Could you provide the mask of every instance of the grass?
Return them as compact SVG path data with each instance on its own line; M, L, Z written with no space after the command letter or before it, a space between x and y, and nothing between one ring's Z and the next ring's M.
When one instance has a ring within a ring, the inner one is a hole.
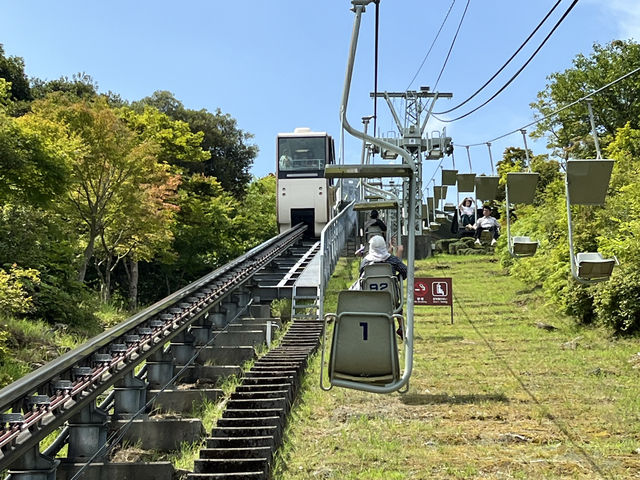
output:
M442 256L416 262L416 276L453 277L455 324L449 325L449 307L416 307L416 331L413 373L408 394L378 395L336 388L327 393L319 390L319 354L311 364L285 436L285 444L276 458L273 478L281 480L306 479L597 479L637 478L640 467L640 399L636 390L639 363L637 339L614 339L607 330L580 327L545 304L539 292L506 275L492 257ZM353 276L354 266L342 263L342 270L335 285ZM536 323L552 324L553 330L537 328ZM326 304L335 306L335 298L328 298ZM338 288L329 288L331 297Z

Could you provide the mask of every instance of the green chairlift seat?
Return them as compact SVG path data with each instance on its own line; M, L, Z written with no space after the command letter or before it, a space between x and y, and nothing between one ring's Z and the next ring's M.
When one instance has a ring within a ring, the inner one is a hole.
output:
M374 292L368 291L348 290L339 292L329 364L329 378L332 385L345 386L356 389L358 383L380 385L387 385L400 380L400 371L391 293L387 291ZM357 383L340 384L340 380Z
M575 262L577 266L577 277L591 281L606 280L611 276L614 266L618 263L616 258L606 259L598 252L583 252L577 254L575 258Z
M539 243L527 236L517 236L511 237L510 225L511 217L509 213L510 205L516 203L522 203L529 204L533 203L539 175L537 172L508 172L505 190L507 209L507 244L510 254L515 258L532 256L536 253Z
M442 172L442 185L445 185L452 186L456 185L457 180L457 176L458 170L449 170L443 169Z
M457 178L458 192L474 192L475 184L475 179L476 175L474 173L462 174L458 173Z
M475 177L476 198L483 201L488 201L495 200L498 192L499 176L480 175Z
M614 266L619 263L615 257L608 259L604 258L599 252L588 252L574 253L573 242L571 205L604 205L614 161L610 159L596 159L592 160L576 159L569 159L566 164L566 174L565 178L570 254L572 274L579 282L589 284L608 280L612 273Z
M532 240L527 236L513 236L512 239L512 254L517 257L526 257L535 255L539 242Z

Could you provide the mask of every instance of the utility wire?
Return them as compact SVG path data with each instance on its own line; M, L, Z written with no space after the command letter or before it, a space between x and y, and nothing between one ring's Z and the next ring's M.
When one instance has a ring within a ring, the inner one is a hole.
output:
M467 2L453 39L444 62L433 88L434 91L436 91L439 82L446 66L450 57L450 55L457 39L457 37L465 17L471 0L467 0Z
M417 77L425 63L435 44L445 24L454 5L457 0L453 0L437 33L427 52L420 65L418 69L411 80L409 84L405 90L409 90L409 89Z
M451 53L456 41L459 32L467 12L469 4L470 4L470 0L467 0L467 2L455 34L448 52L443 65L432 90L435 91L437 90L437 87L441 77L448 62Z
M543 41L523 65L495 94L477 107L468 112L453 119L443 119L438 117L434 114L431 115L438 120L445 123L449 123L460 120L470 115L486 105L493 100L509 86L529 64L545 44L574 7L578 2L580 0L574 0Z
M493 81L509 64L526 45L542 26L557 7L558 7L562 0L558 0L555 4L542 20L520 46L495 74L470 96L462 102L455 106L447 110L439 112L433 112L437 115L447 114L459 108L467 103L472 99Z
M523 126L487 141L489 142L490 143L501 139L534 125L553 117L559 113L583 101L596 95L614 85L627 78L640 72L640 66L616 79L602 87L560 108L545 116L535 120ZM484 145L488 142L483 142L466 145L457 145L461 147L471 147Z

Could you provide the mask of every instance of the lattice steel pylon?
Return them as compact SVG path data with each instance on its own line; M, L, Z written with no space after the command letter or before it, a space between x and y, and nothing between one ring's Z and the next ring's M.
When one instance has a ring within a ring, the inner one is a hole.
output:
M416 235L423 235L422 208L422 153L426 160L436 160L442 158L448 146L452 143L452 139L446 136L446 129L425 134L427 123L437 99L442 98L452 98L452 93L431 92L429 87L421 87L419 91L411 90L404 92L378 92L369 94L373 98L379 97L385 99L398 129L399 138L391 137L382 137L385 141L394 144L410 153L414 161L416 182L416 216L417 220L414 226ZM404 121L402 123L391 100L395 98L403 99L405 104ZM409 191L408 180L404 180L403 185L403 211L406 212L409 204L407 193ZM381 154L382 158L390 159L396 158L384 150Z

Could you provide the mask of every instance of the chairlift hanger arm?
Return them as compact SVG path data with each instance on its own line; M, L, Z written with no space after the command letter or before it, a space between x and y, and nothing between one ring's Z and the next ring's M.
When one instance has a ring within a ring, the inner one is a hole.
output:
M399 131L400 132L404 131L403 130L402 124L395 110L394 106L388 93L389 92L384 92L384 97L387 103ZM375 136L375 131L374 134Z
M424 135L424 132L426 128L427 123L431 115L433 109L436 102L439 97L439 93L438 92L434 92L435 94L429 106L429 108L424 119L420 132L421 132L421 136Z

